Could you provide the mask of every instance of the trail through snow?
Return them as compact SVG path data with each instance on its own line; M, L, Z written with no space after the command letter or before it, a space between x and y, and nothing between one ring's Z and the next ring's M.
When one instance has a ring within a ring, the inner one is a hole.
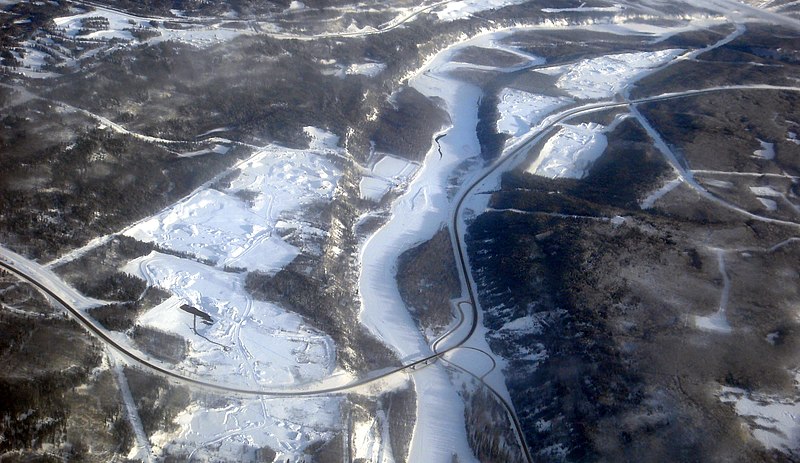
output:
M126 411L127 416L130 424L133 429L135 438L135 445L131 450L127 457L133 459L138 459L148 463L152 461L153 454L149 439L143 427L141 419L130 389L128 381L124 373L122 364L123 360L119 358L117 353L109 349L106 353L111 368L115 375Z
M720 274L722 278L723 282L718 310L714 313L708 316L699 316L695 317L695 323L697 327L704 330L727 334L732 333L732 328L729 323L726 316L726 312L730 296L731 282L725 266L725 251L720 249L715 249Z

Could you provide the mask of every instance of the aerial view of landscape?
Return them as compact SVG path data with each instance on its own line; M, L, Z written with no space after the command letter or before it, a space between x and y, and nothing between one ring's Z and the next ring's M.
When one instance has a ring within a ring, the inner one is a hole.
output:
M800 0L0 0L0 462L206 462L379 463L568 462L800 462Z

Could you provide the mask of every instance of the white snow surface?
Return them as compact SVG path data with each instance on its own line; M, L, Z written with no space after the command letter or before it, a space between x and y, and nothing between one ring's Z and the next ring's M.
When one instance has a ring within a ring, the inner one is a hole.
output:
M760 197L756 199L758 199L760 203L764 206L766 210L771 211L776 211L778 208L777 202L771 199L763 198Z
M684 50L676 49L670 49L651 52L636 52L602 56L582 60L575 64L560 66L547 69L548 74L560 75L556 85L577 99L597 99L610 98L624 89L631 83L658 67L666 64L681 54Z
M363 176L359 183L359 189L360 197L374 202L379 202L387 194L393 185L387 180L382 178L370 176Z
M256 389L305 384L330 377L335 365L334 342L327 336L304 324L300 317L269 303L252 300L244 288L244 274L231 273L178 257L154 253L128 263L122 270L143 277L149 282L172 293L171 298L142 315L138 320L139 324L178 334L191 342L188 358L175 366L176 370L218 383ZM160 453L172 446L192 449L209 458L227 457L234 459L258 447L268 446L277 451L280 458L300 459L307 444L320 439L329 439L340 424L340 397L323 398L245 399L232 400L223 406L208 408L193 404L177 416L178 433L156 433L151 440ZM197 324L198 333L229 348L224 348L193 333L191 315L178 308L185 302L210 314L214 321L212 326Z
M311 126L304 127L304 132L309 138L309 150L320 152L342 152L338 147L338 145L340 138L336 135L323 129Z
M167 41L176 41L202 48L227 41L244 34L250 34L250 31L222 27L221 22L209 23L198 22L192 23L182 23L182 28L172 28L164 27L164 21L172 18L136 16L94 4L92 12L76 8L71 9L72 14L53 19L57 32L79 41L86 40L96 44L100 42L113 49L134 45L151 44ZM96 55L104 48L90 47L83 52L74 55L48 38L41 35L37 35L23 42L26 55L19 72L29 77L42 78L56 77L60 74L41 70L47 55L36 49L40 45L45 44L50 51L62 59L60 63L70 68L78 68L82 59ZM155 34L140 41L132 31L144 31ZM107 20L107 25L101 24L101 20Z
M319 201L331 199L341 173L322 154L327 151L335 151L336 136L311 129L313 134L310 151L295 150L276 146L269 146L239 166L239 175L224 192L209 188L199 191L159 214L129 229L125 234L146 242L154 242L167 249L191 254L207 260L220 267L229 266L274 273L285 266L300 252L274 232L280 220L284 228L308 229L305 224L285 217L289 213ZM252 200L242 200L236 193L252 195Z
M781 197L784 195L777 191L771 186L751 186L750 189L753 194L757 196L764 197Z
M303 461L305 448L312 442L331 439L340 426L342 398L338 397L322 397L316 398L234 399L222 405L208 408L193 404L177 416L175 422L178 426L177 433L156 432L151 439L155 448L163 451L171 448L188 450L193 456L192 461L218 461L221 457L231 461L254 459L254 448L268 446L278 453L276 461Z
M363 75L369 77L374 77L381 73L386 67L386 65L382 63L358 63L349 65L345 70L346 75Z
M694 321L697 328L706 331L722 333L727 334L732 332L732 328L728 321L724 311L718 311L708 316L696 316Z
M335 366L335 352L333 342L329 337L304 324L299 316L272 304L251 299L244 287L245 274L231 273L179 257L153 252L130 262L121 270L145 279L148 283L172 293L172 297L141 315L136 323L180 335L191 342L187 359L176 365L176 369L220 383L255 388L295 385L320 380L329 375ZM182 304L188 304L209 314L214 321L212 327L197 322L197 332L215 342L227 346L227 350L193 333L193 316L179 309Z
M620 5L616 4L608 7L587 7L583 5L578 7L570 8L542 8L541 11L547 13L575 12L619 12L625 8Z
M244 288L245 273L223 272L224 265L274 273L292 260L299 250L277 236L294 230L302 234L326 234L298 218L300 208L332 199L340 174L327 157L343 155L335 135L307 126L311 146L305 151L270 145L236 166L237 175L223 191L205 187L160 213L130 228L125 233L174 251L186 252L210 260L215 266L156 252L129 262L122 270L145 278L150 284L167 290L173 297L143 314L136 323L181 335L190 342L188 358L173 367L179 372L219 384L231 385L251 389L277 389L307 385L346 376L335 372L336 353L332 338L306 325L299 316L270 303L253 300ZM266 445L278 451L279 459L302 460L304 448L313 441L330 438L340 425L339 397L304 399L235 399L216 409L193 405L178 416L178 433L158 433L151 439L159 452L171 446L195 451L199 460L227 455L232 459ZM197 335L193 330L193 316L178 308L187 303L211 315L214 325L197 324Z
M386 69L386 64L376 62L354 63L347 65L339 64L332 60L321 60L320 63L327 65L331 65L331 67L322 69L321 72L325 75L333 75L342 78L353 75L362 75L368 77L374 77L378 75L384 70Z
M585 176L596 159L600 157L607 147L608 143L605 135L606 127L595 123L582 123L578 125L562 124L562 128L544 144L537 158L526 171L533 174L550 178L572 178L579 179Z
M775 152L774 143L765 142L765 141L758 139L761 146L761 148L753 152L753 156L760 159L769 160L773 160L776 154Z
M487 10L496 9L505 6L523 3L528 0L464 0L449 2L436 12L438 20L449 21L466 18L475 13Z
M206 46L229 40L237 36L242 35L242 31L221 28L217 25L206 26L199 24L186 29L176 29L166 28L161 24L155 28L151 21L159 22L166 18L148 17L142 17L100 7L96 7L93 11L68 16L53 18L57 28L70 37L96 39L108 41L115 38L125 41L135 40L130 32L124 29L140 29L156 31L161 35L149 40L153 43L168 40L175 40L199 46ZM103 17L108 20L107 30L93 32L85 36L78 36L79 31L83 28L86 19Z
M395 463L390 442L389 423L384 410L378 410L375 417L367 421L355 423L353 427L353 453L352 457L356 460L361 459L366 462L383 463Z
M360 197L371 201L378 202L393 188L403 188L418 169L420 164L390 155L385 155L370 169L371 175L364 175L359 183Z
M522 136L544 119L548 115L554 111L573 102L570 98L562 97L554 97L531 93L511 88L505 88L500 92L498 110L500 116L497 122L497 130L502 133L506 133L514 137Z
M721 387L719 398L722 402L733 404L736 414L746 419L746 423L755 439L762 443L768 449L773 449L784 452L796 452L800 447L800 402L797 397L780 397L748 391L737 387Z
M300 251L277 237L271 236L272 228L268 227L264 217L254 212L239 198L211 189L200 191L163 214L138 225L126 234L142 241L155 242L168 249L188 253L221 265L227 265L274 273L289 263Z

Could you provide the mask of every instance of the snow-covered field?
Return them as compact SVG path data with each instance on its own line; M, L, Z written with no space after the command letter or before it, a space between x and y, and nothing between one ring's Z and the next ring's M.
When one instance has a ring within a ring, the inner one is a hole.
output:
M588 7L583 4L579 7L567 8L542 8L541 12L550 13L575 12L618 12L624 10L623 6L616 4L611 6L605 7Z
M214 263L218 267L235 267L272 273L286 266L300 251L286 242L278 235L294 230L304 234L316 234L324 232L289 216L289 212L331 199L341 173L325 156L331 152L337 153L335 137L309 129L314 135L310 150L295 150L277 146L267 147L239 166L238 175L223 192L210 188L199 191L168 209L128 230L126 234L142 241L153 242L166 249L190 254Z
M662 51L618 54L586 59L567 65L539 68L535 71L559 77L556 85L576 99L609 99L628 88L632 83L658 68L671 62L684 51L675 49ZM614 129L621 119L617 118L608 128L595 123L572 125L562 122L560 130L546 142L526 170L530 173L551 178L583 178L595 160L602 155L607 146L606 133ZM499 118L497 124L498 131L511 135L505 146L510 147L519 143L525 136L541 125L548 115L559 109L573 104L576 100L566 97L556 97L526 92L510 88L500 90L498 108Z
M360 63L356 63L348 65L337 64L333 59L322 63L325 64L329 64L333 67L321 70L324 75L334 75L341 78L353 75L362 75L368 77L374 77L380 74L387 66L383 63L372 62Z
M207 407L194 403L176 417L179 430L174 433L158 432L151 437L154 449L159 453L166 451L170 453L188 452L192 457L192 461L220 461L223 457L230 461L255 461L255 450L266 446L278 452L276 461L302 461L304 450L311 442L330 439L340 428L342 397L325 397L321 398L263 399L232 399L223 404Z
M137 16L95 5L91 11L73 7L71 15L54 18L55 34L79 41L83 40L93 44L102 43L111 48L130 45L153 44L166 41L182 42L196 47L203 48L227 41L251 31L223 27L221 20L211 24L193 23L183 23L178 27L166 27L165 20L171 21L176 18L145 17ZM58 74L42 70L50 55L40 49L45 45L51 54L59 59L59 63L77 69L81 59L95 55L100 50L91 46L85 53L80 46L74 54L55 43L51 38L39 34L23 43L25 55L18 70L27 77L46 78L58 76Z
M497 122L497 128L499 132L508 134L515 138L523 136L552 112L573 102L570 98L562 97L553 97L539 94L535 94L511 88L505 88L500 91L498 109L500 117Z
M509 5L524 3L525 0L460 0L446 3L443 7L436 11L436 15L440 20L447 21L451 21L468 17L473 14L490 9L494 9Z
M252 300L244 288L244 274L225 271L231 267L273 273L284 267L299 253L298 249L283 240L278 234L293 230L309 235L326 233L294 218L299 210L331 199L340 173L325 156L339 153L338 137L310 126L307 131L311 138L310 150L295 150L272 145L236 166L235 175L223 192L210 187L198 191L164 211L128 229L125 234L143 241L156 243L160 248L199 257L212 265L156 252L130 262L123 270L171 293L171 298L140 317L138 323L178 334L192 341L189 358L177 368L225 383L232 381L255 388L280 385L293 385L321 379L330 374L335 364L335 350L330 338L306 326L298 317L271 304ZM193 334L190 315L177 308L187 303L206 312L216 321L213 326L198 325L199 332L228 350Z
M174 296L137 318L139 324L174 333L190 341L189 356L175 368L217 382L231 383L256 389L277 386L295 385L322 379L331 373L335 364L335 352L333 342L329 337L304 324L300 317L269 303L252 300L244 288L244 274L226 272L178 257L154 252L147 256L136 259L124 267L123 271L144 278L151 284L169 292ZM193 334L193 316L179 309L182 304L188 304L209 314L214 321L212 326L197 323L197 332L217 344Z
M792 397L782 397L746 391L740 388L724 386L720 391L718 397L724 403L732 404L737 415L741 416L754 437L768 449L774 449L796 455L800 438L800 395L796 394ZM795 379L796 386L800 383L796 374Z
M533 174L550 178L583 178L595 160L601 156L607 147L608 143L604 134L606 127L593 123L584 123L577 125L562 124L562 128L544 144L537 158L526 171Z
M629 86L631 82L639 79L655 69L668 63L681 54L684 50L676 49L670 49L651 52L639 52L608 55L582 60L574 64L553 67L538 70L549 75L558 76L557 86L577 99L609 99Z
M353 426L354 460L363 459L363 461L378 463L395 463L391 450L391 444L388 418L383 410L378 410L374 419L367 421L357 423Z
M70 37L109 41L114 38L124 41L136 41L130 30L142 30L159 33L156 37L147 40L152 43L169 40L179 41L202 47L229 40L244 33L240 30L224 28L218 25L207 26L198 24L191 26L184 25L185 28L172 28L164 27L163 20L168 18L151 17L146 18L96 6L94 11L82 12L69 16L54 18L55 25L59 31ZM82 34L81 30L98 18L103 18L108 22L104 29Z
M371 175L365 175L361 180L359 185L360 195L363 199L368 199L375 202L379 202L390 190L394 188L403 189L419 167L418 163L411 162L391 155L384 155L371 169Z
M761 148L753 152L753 156L760 159L769 160L773 160L775 157L775 152L774 143L770 143L759 139L759 141Z

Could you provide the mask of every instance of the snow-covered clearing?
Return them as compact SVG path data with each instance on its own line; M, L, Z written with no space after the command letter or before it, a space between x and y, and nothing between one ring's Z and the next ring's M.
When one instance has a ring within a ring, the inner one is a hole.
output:
M545 143L536 159L526 171L533 174L550 178L582 178L587 174L590 167L604 152L608 144L604 133L607 129L603 126L595 123L583 123L578 126L563 124L561 129Z
M795 205L788 199L785 194L776 190L771 186L751 186L749 188L752 194L756 195L758 201L762 204L767 211L778 211L778 204L777 200L781 199L791 206Z
M498 108L499 116L497 123L498 132L509 134L513 137L519 137L524 135L552 112L573 102L573 100L565 97L554 97L526 92L510 88L505 88L500 92Z
M333 342L330 338L308 326L297 315L265 302L252 300L244 288L244 274L227 272L182 258L155 252L130 262L121 270L145 279L150 284L169 291L173 296L161 304L151 309L137 319L139 324L174 333L190 341L188 357L174 367L178 370L211 381L255 388L301 384L322 379L332 372L335 364L335 354ZM197 332L226 348L195 335L193 328L193 316L178 308L183 304L188 304L210 315L214 322L212 326L196 323Z
M153 43L170 40L179 41L201 47L230 40L245 33L241 30L224 28L217 24L207 26L199 23L191 24L183 23L182 28L171 28L165 27L163 21L171 18L151 17L147 18L128 14L115 10L107 9L94 5L95 10L68 16L55 18L54 21L57 29L69 37L108 41L116 39L126 42L137 42L130 30L150 31L159 35L146 41ZM91 27L99 21L108 22L98 27Z
M718 396L723 403L732 404L737 415L745 418L744 422L749 429L753 437L767 448L794 454L800 447L800 395L796 392L793 397L783 397L750 391L735 387L722 386ZM798 385L798 378L796 374L795 379L796 390Z
M775 151L774 144L758 139L761 146L761 148L753 152L753 156L760 159L769 160L773 160L776 154Z
M774 200L766 198L759 197L758 200L764 207L766 210L771 211L777 211L778 207L777 202Z
M407 184L419 167L418 163L412 162L390 155L384 155L371 169L371 175L362 177L359 186L361 198L373 201L378 203L392 188L404 189Z
M590 99L611 98L653 70L670 62L680 55L683 50L662 50L654 52L639 52L604 56L582 60L576 63L561 66L537 69L537 72L558 76L557 86L577 99ZM546 142L538 156L526 170L531 173L552 178L583 178L591 165L605 150L607 143L604 133L613 130L619 122L618 117L610 127L584 123L579 125L561 124L561 130ZM505 146L514 146L529 132L540 126L547 116L556 110L575 102L570 98L541 95L505 88L499 95L498 111L500 115L497 125L498 131L512 135Z
M179 429L174 433L156 432L151 438L155 451L177 453L182 449L191 453L193 461L221 461L255 461L255 450L264 447L269 447L278 453L276 461L302 461L304 450L312 441L329 440L340 427L342 398L337 397L320 398L262 399L232 399L220 405L212 406L191 405L177 416L175 421Z
M276 231L284 235L290 231L310 235L324 232L287 215L302 208L331 199L341 172L324 156L329 152L336 152L335 139L313 130L308 131L313 134L310 150L295 150L272 145L238 166L238 175L224 191L208 188L200 190L159 214L132 227L124 233L145 242L153 242L164 248L193 255L214 263L218 267L234 267L267 272L274 272L286 266L300 251L282 239Z
M586 176L594 162L604 153L608 145L605 134L614 130L619 123L628 116L624 115L615 118L614 122L608 126L592 123L582 123L578 125L560 124L561 129L544 144L537 157L526 170L529 173L550 178L571 178L580 179Z
M728 181L721 180L715 179L704 179L704 183L710 186L718 188L726 189L730 189L734 187L733 183Z
M612 6L606 7L587 7L582 4L582 5L578 7L568 8L542 8L541 11L547 13L577 12L611 12L611 13L623 11L624 7L618 4Z
M151 284L169 291L174 296L140 317L138 323L178 334L192 341L189 358L175 367L193 374L227 383L234 380L250 387L289 385L319 380L330 374L335 364L335 350L330 338L306 326L299 317L270 304L252 300L244 288L244 273L224 272L226 267L273 272L280 270L296 256L299 250L286 242L275 232L285 233L290 230L311 235L326 233L289 216L301 208L331 200L340 172L326 159L326 154L338 153L338 137L318 129L306 128L311 141L309 150L295 150L271 145L238 165L224 192L209 187L203 188L164 211L126 230L125 234L141 240L156 243L162 248L199 257L215 265L214 267L191 260L155 252L130 262L123 270L142 277ZM213 326L198 325L199 333L231 349L227 350L193 334L192 316L178 309L184 302L209 313L215 321Z
M777 191L771 186L751 186L749 188L752 193L757 196L766 197L781 197L784 195Z
M356 63L348 65L334 64L331 68L323 69L322 73L326 75L334 75L340 78L344 78L348 76L357 75L362 75L368 77L374 77L380 74L386 67L385 63L369 62L364 63Z
M378 410L375 417L368 421L358 422L353 425L353 454L352 456L355 460L362 459L367 462L382 463L395 463L392 452L390 438L388 418L383 410Z
M670 49L651 52L638 52L609 55L586 59L573 64L547 68L539 71L550 75L559 76L556 86L578 99L604 99L611 98L629 86L629 84L680 56L683 50L677 49Z
M381 73L386 67L386 65L382 63L358 63L349 65L345 70L346 75L363 75L369 77L374 77Z
M127 14L121 11L104 8L94 4L92 12L73 8L71 15L54 18L55 29L54 34L93 44L102 43L112 48L143 44L153 44L166 41L176 41L202 48L225 42L251 31L222 27L222 20L207 24L196 22L183 22L177 27L167 27L165 21L173 22L176 18L144 17ZM42 70L51 55L57 58L57 64L62 64L72 68L78 68L80 60L96 55L99 49L95 47L87 47L88 51L78 48L74 51L70 51L55 43L49 36L38 34L23 43L25 56L18 71L29 77L38 78L46 78L55 77L59 74ZM49 52L45 53L41 49L44 45Z
M435 13L439 20L448 21L453 21L459 19L466 18L476 13L487 10L494 9L509 5L524 3L526 0L463 0L448 2L440 9Z

